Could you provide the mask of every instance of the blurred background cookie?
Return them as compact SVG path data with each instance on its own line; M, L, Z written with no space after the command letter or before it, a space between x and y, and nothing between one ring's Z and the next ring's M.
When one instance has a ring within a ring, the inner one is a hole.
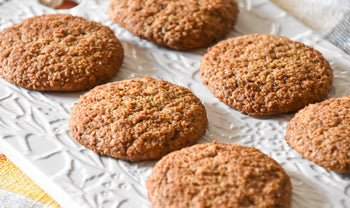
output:
M236 22L238 13L238 3L234 0L200 0L196 1L188 0L145 0L141 1L137 0L111 0L108 11L110 18L123 27L135 35L153 42L160 45L165 46L179 50L187 50L195 48L204 47L208 46L225 36L232 28Z
M79 143L102 155L106 155L126 160L135 161L157 159L170 152L195 143L205 131L207 123L206 109L201 102L191 91L184 87L146 76L143 78L138 78L111 83L99 86L93 89L81 97L72 109L71 116L69 122L72 135Z
M311 47L299 42L293 41L285 37L265 34L252 34L228 39L220 42L208 50L207 54L202 58L200 66L200 71L203 82L216 97L223 102L245 114L252 116L272 115L296 111L304 107L310 103L314 103L325 99L332 88L333 76L333 71L327 60L323 57L321 53Z
M30 89L42 91L76 91L89 89L97 85L107 82L113 77L120 67L122 63L124 55L122 45L110 28L99 23L67 14L47 14L29 18L4 30L0 34L0 76L13 84Z
M288 123L285 138L288 144L305 158L313 162L330 170L336 171L340 173L350 173L350 96L346 96L339 98L334 98L318 103L310 105L299 111L292 120Z
M292 188L290 178L279 164L274 160L255 148L235 144L216 143L200 144L185 148L167 155L158 161L146 183L148 191L148 197L154 208L173 207L274 207L285 208L289 207L291 202Z

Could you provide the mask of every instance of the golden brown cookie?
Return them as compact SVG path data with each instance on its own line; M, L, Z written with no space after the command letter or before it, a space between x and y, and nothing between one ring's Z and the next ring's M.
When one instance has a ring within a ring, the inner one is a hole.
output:
M273 207L286 208L290 206L292 192L292 188L290 179L281 166L274 160L261 152L256 148L232 144L218 143L214 142L209 144L198 144L169 154L162 158L156 165L146 183L148 191L148 197L153 207L158 208L169 207L206 207L229 208L258 208Z
M122 45L111 29L99 23L67 14L46 14L48 15L37 16L26 19L20 23L4 30L0 34L0 76L13 84L30 89L42 91L76 91L89 89L95 86L106 82L112 78L121 66L124 55Z
M332 98L322 102L310 105L299 111L292 120L288 123L285 138L288 144L305 158L313 162L330 170L336 171L340 173L350 173L350 96L346 96L339 98Z
M198 1L189 0L110 0L108 12L111 19L135 35L153 42L160 45L165 46L179 50L187 50L202 47L206 47L225 36L232 28L236 22L238 13L238 6L236 0L196 0Z
M96 87L81 97L72 109L71 116L69 122L72 135L79 143L102 155L106 155L126 160L135 161L157 159L170 152L195 143L205 131L207 123L206 110L201 102L189 89L161 80L157 80L147 76L146 77L127 80L107 84Z
M271 115L297 111L310 103L314 103L323 100L331 90L333 79L333 74L331 66L321 53L311 47L299 42L293 41L285 37L265 34L253 34L244 36L232 38L220 42L215 46L209 49L206 55L202 58L200 66L200 71L203 82L218 99L243 113L252 116L258 116Z

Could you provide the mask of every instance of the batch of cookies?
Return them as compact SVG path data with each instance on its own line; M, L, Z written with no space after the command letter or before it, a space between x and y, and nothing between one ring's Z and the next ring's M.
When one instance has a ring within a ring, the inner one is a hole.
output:
M45 91L89 91L83 94L71 110L69 125L73 138L96 153L128 161L138 161L159 159L146 183L150 202L155 207L289 207L291 203L292 185L289 177L281 166L273 159L253 147L217 142L202 144L195 144L205 131L208 123L205 107L200 100L187 88L148 76L108 83L122 65L124 54L122 45L110 28L94 21L66 14L49 14L29 18L0 32L0 76L12 84L32 90ZM238 14L238 6L236 0L189 1L161 0L110 0L108 15L118 24L135 35L153 42L159 45L177 50L186 50L207 47L216 42L201 59L199 71L203 82L220 101L248 116L257 117L297 112L295 116L287 125L285 139L289 145L304 157L327 169L346 174L350 174L350 96L325 100L332 89L333 73L331 66L321 53L311 47L281 36L265 34L253 34L222 40L235 24Z

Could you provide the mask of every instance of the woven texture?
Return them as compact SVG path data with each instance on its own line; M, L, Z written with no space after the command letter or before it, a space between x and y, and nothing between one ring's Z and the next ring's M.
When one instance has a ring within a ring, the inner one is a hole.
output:
M270 0L274 3L303 23L315 31L319 33L339 48L343 49L346 53L350 54L350 1L346 0L321 0L323 1L315 0L291 0L287 1L283 0Z
M61 207L57 203L36 184L4 155L0 154L0 189L9 191L18 194L18 197L14 198L14 195L11 195L11 199L9 198L10 194L5 192L1 192L0 197L0 201L3 201L2 196L4 197L4 201L7 201L7 205L0 205L0 208L10 207L11 203L13 206L11 207L18 207L18 205L23 203L35 205L36 208L40 204L44 205L40 207ZM26 197L41 203L29 203L30 200L23 197Z

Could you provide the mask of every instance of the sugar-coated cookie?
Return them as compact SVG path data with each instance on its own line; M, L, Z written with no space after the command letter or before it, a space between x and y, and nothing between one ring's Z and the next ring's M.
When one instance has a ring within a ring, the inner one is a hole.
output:
M84 145L97 153L131 161L135 161L157 159L172 151L176 150L195 143L205 131L207 123L207 119L205 107L201 102L189 89L163 80L159 80L146 76L146 77L120 81L98 86L88 92L81 97L72 109L71 116L69 122L72 135L80 144Z
M232 28L236 22L238 13L238 3L234 0L143 0L110 0L108 11L110 18L123 27L135 35L153 42L157 44L179 50L187 50L202 47L206 47L225 36Z
M124 55L122 45L110 28L99 23L80 17L73 16L68 14L48 14L29 18L4 30L0 34L0 76L11 83L25 88L42 91L75 91L86 90L108 81L113 77L120 67L122 63Z
M312 104L299 111L292 120L288 123L285 138L288 144L305 158L329 170L333 170L342 173L350 174L350 96L345 96L340 98L332 98L316 104Z
M200 65L200 71L203 82L216 97L223 102L245 114L252 116L258 116L271 115L291 112L296 111L304 107L310 103L314 103L322 100L327 97L332 88L333 74L331 66L321 53L311 47L299 42L293 41L285 37L265 34L252 34L228 39L220 42L208 50L207 54L202 59Z
M215 143L193 145L171 153L167 155L158 161L146 183L148 191L148 197L153 207L157 208L170 207L205 207L230 208L237 207L261 208L274 207L285 208L289 207L291 202L292 188L290 179L282 167L274 160L257 149L252 147L243 146L236 144Z

